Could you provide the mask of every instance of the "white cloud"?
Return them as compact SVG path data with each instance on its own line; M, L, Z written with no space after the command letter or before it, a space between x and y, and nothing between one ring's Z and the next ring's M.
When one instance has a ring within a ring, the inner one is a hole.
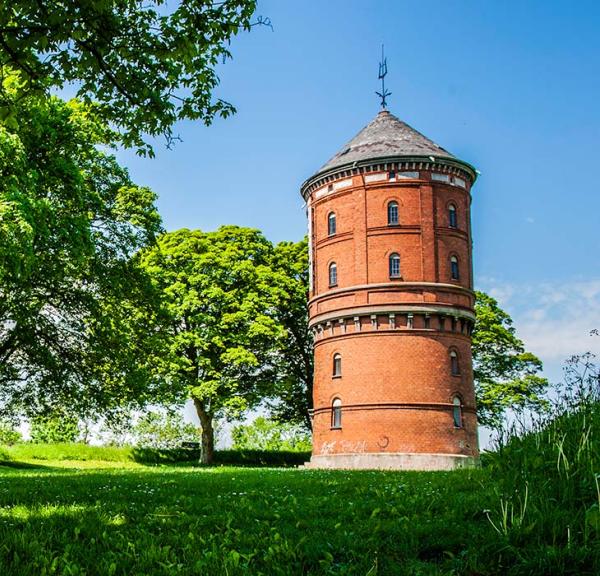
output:
M503 284L491 278L482 279L482 289L498 300L500 304L512 317L519 337L524 341L528 350L536 354L545 362L563 361L571 355L590 351L598 353L600 346L600 337L590 337L590 330L600 329L600 279L580 281L519 285Z

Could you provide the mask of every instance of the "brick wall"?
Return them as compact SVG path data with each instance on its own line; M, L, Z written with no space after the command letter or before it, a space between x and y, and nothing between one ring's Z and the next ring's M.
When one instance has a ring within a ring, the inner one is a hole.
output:
M366 184L362 174L346 179L343 190L330 185L313 192L309 202L313 217L312 255L315 275L309 310L315 335L314 426L314 455L350 453L395 452L477 455L477 439L470 341L470 331L474 317L471 273L470 196L469 189L431 180L429 173L421 172L416 180L390 181L384 177ZM332 430L332 401L338 397L342 402L342 428ZM391 253L399 253L401 260L401 278L389 279L389 258ZM392 201L398 202L399 224L388 226L388 203ZM461 398L462 426L455 427L453 397ZM459 258L459 280L451 279L450 256ZM458 353L460 373L453 376L450 364L450 351ZM333 375L333 354L342 356L342 373L339 377ZM329 287L329 264L337 264L337 286ZM336 216L336 235L328 235L328 215L333 212ZM451 227L448 210L451 203L456 207L457 227Z

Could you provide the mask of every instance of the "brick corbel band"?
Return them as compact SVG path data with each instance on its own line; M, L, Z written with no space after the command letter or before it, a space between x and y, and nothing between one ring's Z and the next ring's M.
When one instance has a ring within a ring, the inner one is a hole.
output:
M420 410L429 410L448 411L454 408L453 403L424 403L413 402L409 403L393 403L371 404L365 404L343 405L343 412L355 411L378 410L409 410L413 409ZM330 405L313 409L313 414L330 413L332 409ZM461 406L462 412L467 412L475 414L475 408L472 406Z

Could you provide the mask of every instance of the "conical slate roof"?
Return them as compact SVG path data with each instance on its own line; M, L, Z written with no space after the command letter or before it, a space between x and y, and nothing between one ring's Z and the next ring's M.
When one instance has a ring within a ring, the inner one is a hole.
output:
M380 158L403 157L429 157L456 159L454 156L386 110L381 110L372 122L363 129L317 172L320 173L338 167L356 162Z

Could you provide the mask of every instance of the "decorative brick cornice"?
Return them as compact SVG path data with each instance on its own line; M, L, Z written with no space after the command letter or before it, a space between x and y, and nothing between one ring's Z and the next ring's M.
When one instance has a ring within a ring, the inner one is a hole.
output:
M455 174L471 183L475 182L477 175L475 169L469 164L458 159L440 158L432 163L429 156L419 156L403 157L391 156L393 157L354 162L315 174L304 182L301 187L301 193L306 202L311 193L327 183L361 174L384 171L418 171L422 170L448 174Z

